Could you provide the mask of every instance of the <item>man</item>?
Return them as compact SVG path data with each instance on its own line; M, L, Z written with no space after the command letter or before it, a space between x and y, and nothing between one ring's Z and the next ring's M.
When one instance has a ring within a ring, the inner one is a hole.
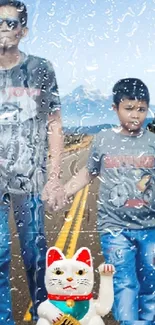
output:
M61 128L60 107L60 103L57 84L54 71L52 65L47 60L25 54L18 49L19 41L28 34L27 22L27 10L25 5L19 1L9 0L0 0L0 298L0 325L15 325L12 315L9 276L10 254L10 235L8 223L8 217L11 203L14 211L14 216L20 241L21 251L26 271L30 293L33 304L31 311L33 320L37 320L37 308L41 301L46 300L46 293L44 285L44 278L46 247L46 242L44 232L44 208L41 198L41 194L48 202L49 192L56 190L63 196L63 191L59 182L61 154L63 145L63 140ZM46 164L48 147L52 160L52 165L49 166L49 178L47 181Z

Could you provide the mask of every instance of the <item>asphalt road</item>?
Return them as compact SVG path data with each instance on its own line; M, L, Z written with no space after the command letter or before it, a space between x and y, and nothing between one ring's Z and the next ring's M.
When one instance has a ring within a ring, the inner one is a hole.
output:
M11 276L11 286L13 305L13 309L14 317L18 325L31 325L31 322L24 322L23 318L26 311L30 302L30 300L24 268L20 255L20 251L19 247L18 238L13 218L13 213L11 213L10 218L10 223L12 238L12 253ZM96 269L99 264L104 261L100 249L99 241L98 236L96 229L96 196L98 184L98 181L96 180L89 189L89 194L87 200L82 222L80 234L78 238L77 243L76 249L82 246L88 246L91 250L94 261L94 269ZM56 241L60 231L64 223L65 217L70 208L70 205L67 205L64 209L56 213L49 214L47 213L45 217L45 222L47 241L49 247L54 245ZM68 179L80 168L85 164L87 158L88 150L82 150L81 152L67 155L66 153L64 157L63 168L63 173L62 177L64 182ZM98 293L98 289L99 277L97 272L95 272L95 276L94 295L96 297ZM112 325L117 323L113 321L111 314L107 316L106 315L105 320L106 324ZM66 242L64 253L66 253L67 243Z

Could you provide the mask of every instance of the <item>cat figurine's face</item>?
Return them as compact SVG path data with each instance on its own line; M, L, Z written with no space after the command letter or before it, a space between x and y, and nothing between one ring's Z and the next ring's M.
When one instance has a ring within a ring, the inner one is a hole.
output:
M46 266L45 283L48 294L61 296L68 295L87 295L91 293L93 287L94 279L92 260L91 254L88 248L82 248L78 250L72 259L66 259L62 252L56 247L52 247L47 251L46 260Z

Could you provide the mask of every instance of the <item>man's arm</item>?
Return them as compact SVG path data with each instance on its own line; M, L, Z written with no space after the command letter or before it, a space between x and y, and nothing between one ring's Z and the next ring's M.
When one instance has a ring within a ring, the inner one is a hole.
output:
M67 198L69 198L80 190L92 181L98 175L94 175L90 173L89 172L85 165L80 171L67 182L64 187Z
M64 198L64 188L60 181L61 163L62 159L63 147L63 138L62 125L60 112L61 111L57 110L56 111L49 115L48 126L48 142L49 146L50 162L48 168L48 180L43 190L42 196L42 200L47 202L49 209L51 208L55 209L57 202L55 198L56 196L60 206L61 207L63 206Z
M50 160L48 172L49 178L52 178L54 181L54 178L59 178L61 170L61 164L63 149L63 145L64 141L63 140L62 123L60 113L60 111L58 110L53 113L54 114L49 115L48 124L48 138L49 150Z
M60 203L64 201L64 190L59 178L61 169L61 161L63 149L63 137L61 117L60 113L61 105L59 96L58 87L55 74L52 64L48 60L46 65L47 72L46 77L44 81L44 89L47 89L44 92L44 105L46 105L48 110L48 142L50 158L48 169L48 180L44 187L42 194L42 199L47 202L49 207L55 206L55 197L58 192L58 198L59 196Z

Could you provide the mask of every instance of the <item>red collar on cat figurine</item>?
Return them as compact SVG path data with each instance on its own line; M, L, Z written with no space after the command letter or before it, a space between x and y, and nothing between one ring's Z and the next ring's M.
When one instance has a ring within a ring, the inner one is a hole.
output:
M70 300L70 299L75 301L90 300L92 297L93 299L93 296L91 292L90 294L86 295L80 295L82 296L74 295L56 295L48 294L48 299L51 300L63 301Z

